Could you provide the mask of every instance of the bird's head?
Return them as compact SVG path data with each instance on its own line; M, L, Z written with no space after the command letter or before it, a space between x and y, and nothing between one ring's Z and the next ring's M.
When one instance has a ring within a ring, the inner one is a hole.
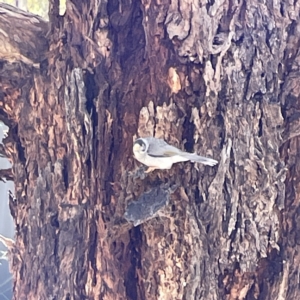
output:
M142 155L146 153L149 147L149 144L147 140L142 138L138 138L134 143L133 148L133 152L135 156L137 156Z

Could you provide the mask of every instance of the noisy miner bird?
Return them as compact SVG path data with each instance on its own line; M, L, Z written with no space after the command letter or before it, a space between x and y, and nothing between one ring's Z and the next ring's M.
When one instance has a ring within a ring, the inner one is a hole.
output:
M136 159L140 162L149 167L146 172L146 174L156 169L170 169L174 163L187 161L198 162L206 165L213 166L219 163L213 159L200 156L194 153L188 153L168 144L164 140L152 137L146 137L144 138L138 138L134 143L133 148L133 152Z

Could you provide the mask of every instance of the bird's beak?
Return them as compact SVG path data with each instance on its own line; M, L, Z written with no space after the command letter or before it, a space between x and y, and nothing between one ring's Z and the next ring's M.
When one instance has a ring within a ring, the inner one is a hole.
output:
M140 151L141 147L140 145L136 143L135 145L134 143L133 150L133 151L138 152Z

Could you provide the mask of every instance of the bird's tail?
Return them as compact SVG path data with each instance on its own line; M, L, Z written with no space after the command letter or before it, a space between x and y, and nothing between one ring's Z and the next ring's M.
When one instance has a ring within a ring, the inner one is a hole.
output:
M197 162L201 163L205 165L214 166L219 162L213 159L200 156L194 153L184 153L184 155L182 155L188 159L193 162Z

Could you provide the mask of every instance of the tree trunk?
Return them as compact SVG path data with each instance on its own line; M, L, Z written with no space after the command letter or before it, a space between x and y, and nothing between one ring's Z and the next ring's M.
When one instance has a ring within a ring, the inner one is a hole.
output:
M11 250L11 267L14 278L14 299L300 299L298 286L299 230L299 119L299 5L275 2L247 1L147 1L103 2L68 1L65 17L58 16L58 1L50 1L49 24L32 15L6 5L0 4L0 118L11 128L5 142L5 153L12 161L16 197L11 197L10 206L16 225L15 243ZM191 163L178 163L169 170L158 170L146 175L132 156L133 140L138 136L156 136L181 149L217 159L220 164L213 168Z

